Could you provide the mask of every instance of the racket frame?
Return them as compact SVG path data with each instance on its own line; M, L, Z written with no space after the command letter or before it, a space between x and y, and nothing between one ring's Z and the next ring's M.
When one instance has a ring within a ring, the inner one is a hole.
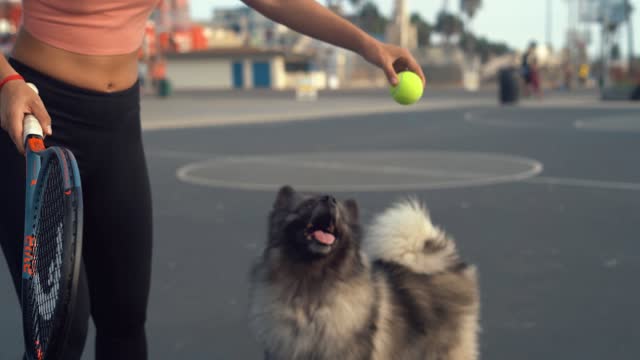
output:
M32 315L23 315L23 328L27 359L36 360L62 359L74 311L78 288L78 283L81 269L83 222L82 192L79 172L76 160L71 151L60 147L45 148L42 134L27 128L28 121L36 119L30 115L25 118L25 134L24 138L26 162L25 214L22 274L22 290L21 294L23 307L29 297L25 290L33 279L35 267L33 263L34 257L34 246L37 241L34 227L37 223L37 206L41 200L43 186L46 182L48 173L47 168L52 165L52 158L57 158L59 165L53 165L62 167L64 184L65 218L64 228L62 274L71 274L66 278L70 283L69 299L64 300L66 306L60 306L59 301L56 305L53 328L62 332L49 341L46 353L43 353L39 343L31 344L30 334L31 330L27 330L27 324L33 325L24 318ZM69 264L69 254L73 254L74 261ZM69 240L74 236L75 242ZM65 318L60 318L63 313Z

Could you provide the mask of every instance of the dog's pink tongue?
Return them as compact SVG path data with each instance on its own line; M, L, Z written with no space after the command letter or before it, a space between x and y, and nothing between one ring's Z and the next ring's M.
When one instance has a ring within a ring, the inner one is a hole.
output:
M318 230L313 233L313 234L316 240L326 245L330 245L334 243L336 237L332 234L321 231L322 230Z

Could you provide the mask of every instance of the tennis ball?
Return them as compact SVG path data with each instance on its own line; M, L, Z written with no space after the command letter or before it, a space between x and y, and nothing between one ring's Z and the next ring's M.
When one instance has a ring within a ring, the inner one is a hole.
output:
M398 83L396 86L392 86L390 92L395 101L403 105L410 105L415 103L422 97L424 88L421 78L415 73L408 71L403 71L398 74Z

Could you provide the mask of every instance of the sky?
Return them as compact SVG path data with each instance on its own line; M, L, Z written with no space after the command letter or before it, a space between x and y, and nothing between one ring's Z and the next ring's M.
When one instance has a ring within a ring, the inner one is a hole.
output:
M473 22L472 27L475 33L486 36L490 39L496 41L504 41L514 48L521 49L534 39L541 43L545 43L546 29L547 0L483 0L483 6ZM552 42L555 48L563 47L569 15L566 0L550 0L552 12ZM242 4L240 0L190 0L192 16L197 19L207 19L211 17L213 8L238 6ZM435 19L436 15L443 5L443 0L407 0L411 12L418 12L432 23ZM630 0L636 9L633 17L635 45L635 54L640 53L640 0ZM373 0L384 14L389 15L392 11L393 0ZM590 52L597 52L599 44L599 32L596 27L592 26ZM626 54L627 44L626 36L627 32L626 28L621 33L622 52ZM451 10L458 10L459 0L449 0Z

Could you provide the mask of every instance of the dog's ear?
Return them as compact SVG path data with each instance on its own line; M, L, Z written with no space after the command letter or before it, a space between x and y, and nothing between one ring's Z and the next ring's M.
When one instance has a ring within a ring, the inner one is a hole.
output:
M293 203L296 196L296 192L290 185L284 185L279 191L276 197L276 199L273 205L274 209L290 209Z
M354 199L348 199L344 201L344 206L348 213L350 218L353 222L355 222L359 221L359 209L357 203Z

